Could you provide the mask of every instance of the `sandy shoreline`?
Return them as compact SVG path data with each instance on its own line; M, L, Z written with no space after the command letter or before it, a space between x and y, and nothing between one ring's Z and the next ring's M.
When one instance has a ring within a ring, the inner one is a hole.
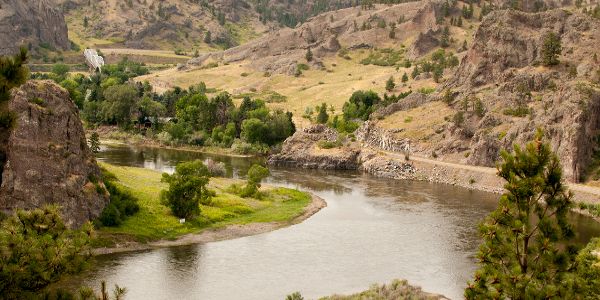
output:
M311 202L304 209L303 213L291 220L283 222L253 223L241 225L229 225L221 228L204 230L200 233L196 234L187 234L180 237L175 240L160 240L144 244L135 242L129 242L125 244L110 248L96 248L92 250L93 255L103 255L107 254L147 250L175 246L187 245L205 243L231 239L260 234L272 231L300 223L315 214L323 208L327 206L325 200L311 193L312 198Z

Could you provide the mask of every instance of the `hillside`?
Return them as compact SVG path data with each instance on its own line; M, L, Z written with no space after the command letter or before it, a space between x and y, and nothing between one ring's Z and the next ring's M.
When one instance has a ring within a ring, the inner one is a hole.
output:
M585 15L558 10L532 14L509 10L499 10L485 17L474 37L474 42L462 60L455 74L438 88L438 92L419 100L411 95L401 104L394 105L378 112L368 125L375 134L365 140L371 145L389 147L382 144L383 137L398 141L394 147L410 144L412 150L425 156L476 165L492 166L499 157L500 150L510 148L513 143L521 144L530 139L539 127L545 130L555 151L560 155L566 177L574 181L582 180L596 163L593 159L597 150L599 129L598 115L600 111L600 64L597 58L595 45L600 37L600 21ZM544 66L542 62L543 45L549 32L555 32L562 42L562 53L559 57L560 63L555 66Z
M86 0L56 0L64 9L71 37L78 44L88 47L98 47L175 50L192 54L196 51L204 52L227 48L242 44L282 26L294 26L299 22L319 12L350 5L351 1L328 2L324 1L272 1L238 0L201 1L179 0L170 1L154 0L131 0L127 1L105 0L91 2Z
M355 90L370 89L383 94L386 80L392 75L399 82L404 73L411 74L414 66L405 64L428 59L431 52L438 47L443 28L436 23L443 1L424 1L391 5L375 5L373 9L349 8L328 12L312 18L296 28L284 28L246 44L223 51L201 55L176 69L171 69L138 78L139 82L148 80L158 92L177 86L185 88L203 81L210 87L229 92L238 97L253 96L265 99L274 107L284 108L293 112L297 123L302 127L308 123L302 116L305 110L323 102L334 106L339 113L343 104ZM464 41L470 42L470 36L478 24L476 20L465 20L463 27L452 27L450 31L454 37L446 51L460 57L464 54L462 47ZM393 93L432 87L436 85L432 78L424 74L416 80L411 79L404 84L398 84ZM460 14L460 2L449 14L454 17ZM309 63L305 57L309 47L314 56ZM453 68L447 68L445 76L449 76ZM395 36L389 37L393 25Z
M68 50L70 46L66 24L62 12L54 6L51 0L28 1L14 0L0 0L0 41L2 41L2 45L0 45L0 55L14 54L22 46L31 49L39 47L61 50Z

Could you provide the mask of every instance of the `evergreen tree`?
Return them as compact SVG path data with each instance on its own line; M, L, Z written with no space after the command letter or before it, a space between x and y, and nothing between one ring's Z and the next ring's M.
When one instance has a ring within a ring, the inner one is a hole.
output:
M43 208L29 211L18 210L16 214L1 222L0 227L0 298L7 299L37 299L36 294L50 284L59 280L62 275L79 273L86 264L91 255L90 250L90 238L92 234L92 225L87 223L79 230L68 230L61 218L58 206L48 206Z
M389 34L389 38L391 39L395 39L395 30L396 26L395 23L392 23L390 27L391 27Z
M498 169L498 175L507 181L505 185L506 192L501 196L498 208L487 217L480 227L480 233L484 240L477 255L480 267L465 291L465 298L470 299L547 299L551 298L564 299L569 291L571 273L574 269L574 256L576 252L572 247L564 245L574 234L566 216L572 205L572 195L562 181L562 171L558 157L551 150L549 145L542 142L542 133L540 129L532 142L528 143L524 149L515 144L513 154L503 151L501 155L503 160Z
M445 48L449 46L450 41L450 37L449 28L447 25L443 30L440 42L441 47Z
M322 124L326 124L329 118L329 116L327 112L327 107L325 103L321 103L323 104L318 108L317 123Z
M556 34L553 31L545 35L544 41L541 53L542 57L542 61L544 65L548 66L557 65L559 62L558 57L561 53L562 49L560 37Z
M313 57L313 54L310 48L308 48L307 53L306 51L305 57L307 61L308 62L312 61Z
M405 71L402 77L402 82L404 83L408 81L409 80L408 76L406 72Z
M389 93L390 92L395 88L395 84L393 76L389 76L391 77L387 80L386 85L386 89Z
M419 70L418 65L415 65L411 74L411 76L414 80L420 73Z

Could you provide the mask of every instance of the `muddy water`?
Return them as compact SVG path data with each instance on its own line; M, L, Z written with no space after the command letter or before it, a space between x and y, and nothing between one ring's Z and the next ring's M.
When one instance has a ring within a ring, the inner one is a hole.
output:
M353 172L334 171L330 172L279 168L274 168L268 182L272 184L295 187L315 193L327 201L329 206L301 224L264 234L232 240L196 245L167 248L149 251L100 256L93 270L74 280L78 284L97 286L101 280L127 287L128 291L127 299L284 299L286 294L299 290L307 300L335 293L350 293L367 289L371 284L388 282L395 278L406 279L428 291L443 294L454 299L462 298L462 291L476 267L473 257L478 245L477 223L496 206L496 195L436 184L381 179ZM230 176L240 176L256 159L234 158L179 151L118 146L105 148L98 156L99 160L116 164L145 167L170 172L178 161L210 158L227 163ZM600 226L587 217L573 216L579 234L578 239L583 242L600 233Z

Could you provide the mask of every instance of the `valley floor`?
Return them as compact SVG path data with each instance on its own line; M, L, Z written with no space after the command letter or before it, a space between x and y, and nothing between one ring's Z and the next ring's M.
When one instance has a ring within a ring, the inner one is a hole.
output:
M227 191L231 184L244 184L241 180L222 178L210 178L209 188L217 192L210 205L201 205L201 216L181 224L177 218L171 214L168 208L160 203L160 191L167 187L161 180L161 172L140 168L116 166L102 163L101 166L116 176L118 184L130 190L138 199L141 211L127 219L119 227L103 227L99 229L94 251L96 255L119 252L132 251L162 247L208 242L235 238L262 233L298 223L310 217L326 205L324 200L308 193L292 189L263 186L263 199L242 198Z

